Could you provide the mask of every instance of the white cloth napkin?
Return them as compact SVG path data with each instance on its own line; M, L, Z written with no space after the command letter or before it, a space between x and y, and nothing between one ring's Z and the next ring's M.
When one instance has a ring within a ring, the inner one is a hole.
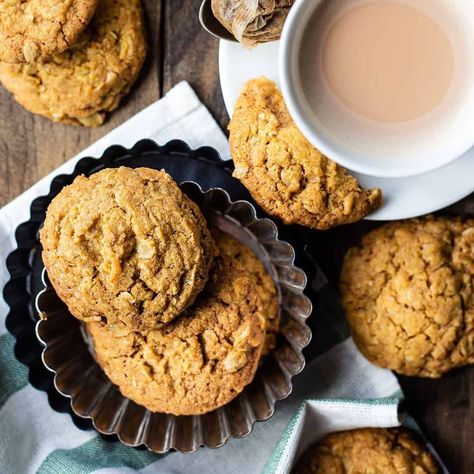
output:
M290 421L286 430L283 434L277 447L274 451L265 468L265 473L286 474L305 450L312 444L320 440L329 433L359 428L370 427L384 428L399 426L398 411L398 398L393 399L382 399L354 401L340 400L308 400L303 403Z
M5 320L8 309L6 303L0 297L0 473L86 473L99 471L103 473L155 472L166 473L257 473L262 471L290 419L305 398L345 398L348 403L359 404L351 399L373 399L401 396L400 387L391 372L374 367L361 356L350 339L339 344L311 363L295 381L295 390L287 400L277 404L275 415L267 422L257 423L251 435L243 439L232 439L224 447L217 449L199 449L195 454L185 455L176 453L160 456L105 441L94 431L82 431L75 426L68 415L55 412L49 405L46 394L35 389L27 383L27 371L13 356L14 338L6 332ZM14 232L17 226L29 218L29 205L35 197L48 193L51 179L59 173L70 173L79 159L85 156L99 157L109 145L118 144L129 147L142 138L152 138L161 145L174 138L184 139L192 148L208 145L216 148L224 159L230 158L227 140L221 130L187 83L181 82L162 99L147 108L75 157L0 210L0 281L1 287L9 280L4 260L14 248ZM397 423L394 412L397 400L384 404L381 413L387 425ZM344 419L346 407L341 411L339 402L325 402L338 410L339 417ZM351 415L365 422L365 414L356 410Z

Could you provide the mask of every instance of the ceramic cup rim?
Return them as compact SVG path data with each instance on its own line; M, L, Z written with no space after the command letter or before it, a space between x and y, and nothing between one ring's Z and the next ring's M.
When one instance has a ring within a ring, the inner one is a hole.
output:
M302 35L307 25L305 18L313 14L314 10L325 0L300 0L293 5L286 20L281 37L279 52L279 81L285 102L291 116L300 130L313 146L334 161L352 171L366 175L384 178L404 178L427 173L455 161L471 149L474 145L474 132L470 137L463 140L452 141L434 155L430 149L430 161L422 160L421 157L427 157L428 151L423 152L423 144L420 143L420 160L413 163L397 166L378 166L368 161L363 161L340 150L332 141L327 138L320 128L305 111L302 101L302 95L298 90L299 76L295 66L295 59L300 51Z

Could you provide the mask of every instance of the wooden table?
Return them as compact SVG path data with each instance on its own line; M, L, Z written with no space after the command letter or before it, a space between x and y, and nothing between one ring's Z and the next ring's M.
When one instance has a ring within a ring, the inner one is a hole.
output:
M150 52L146 66L137 85L121 106L101 128L89 129L57 124L24 111L5 90L0 90L0 205L4 205L45 175L149 104L155 101L182 79L189 81L201 99L208 107L221 126L225 129L228 121L220 90L217 63L218 42L201 30L197 17L200 0L145 0L150 43ZM474 367L452 372L440 380L429 380L401 377L400 381L406 394L408 407L438 451L452 473L474 473Z

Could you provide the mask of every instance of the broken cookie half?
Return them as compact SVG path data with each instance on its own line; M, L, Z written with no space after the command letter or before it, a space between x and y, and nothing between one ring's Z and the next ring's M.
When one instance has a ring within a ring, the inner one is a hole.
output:
M323 155L309 143L294 123L286 107L281 93L274 82L263 77L248 81L238 100L229 126L231 151L235 166L234 177L240 180L250 192L257 203L269 214L279 218L286 224L298 224L321 230L358 221L380 206L382 202L382 193L380 189L363 190L358 182L346 170Z

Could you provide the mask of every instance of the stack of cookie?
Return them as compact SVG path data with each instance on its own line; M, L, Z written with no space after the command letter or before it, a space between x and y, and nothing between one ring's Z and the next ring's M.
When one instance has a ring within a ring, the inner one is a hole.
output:
M7 1L0 0L0 80L6 89L13 93L17 101L29 111L46 117L54 121L93 127L103 124L107 112L114 110L127 93L138 76L145 59L147 47L142 9L140 0L22 0Z
M200 210L165 172L144 168L123 168L102 170L88 178L81 176L59 193L49 206L41 236L43 258L49 278L57 293L67 305L72 315L85 323L93 343L96 359L112 382L117 385L124 396L153 411L181 415L193 415L209 412L231 401L253 380L259 361L274 348L279 325L277 293L273 281L252 251L230 236L217 229L209 229Z

